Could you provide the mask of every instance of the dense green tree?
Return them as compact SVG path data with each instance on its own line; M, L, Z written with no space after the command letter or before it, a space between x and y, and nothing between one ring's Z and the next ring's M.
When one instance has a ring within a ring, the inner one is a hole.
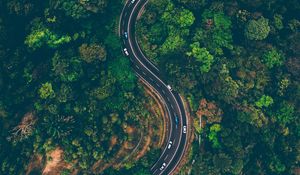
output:
M213 162L216 168L220 170L220 171L224 173L229 171L231 167L232 162L231 158L227 155L223 153L222 153L215 155L213 158Z
M268 118L266 118L265 114L259 109L254 108L256 107L250 106L244 106L241 111L238 111L238 115L237 117L239 121L244 122L245 122L254 126L257 127L261 128L262 127L268 123Z
M40 98L45 99L49 98L53 98L55 95L55 93L53 89L52 88L52 84L49 82L47 82L43 84L42 85L39 90L39 92L38 90Z
M283 29L284 25L283 27L283 21L282 23L283 18L282 15L276 14L273 16L274 20L274 27L275 25L276 29L280 30Z
M162 54L166 54L172 52L177 52L181 51L181 50L185 43L184 39L178 35L170 35L165 41L161 47L160 51L161 51Z
M277 173L283 173L286 169L285 165L277 158L274 160L273 160L269 166L272 172Z
M63 56L58 52L57 51L52 59L52 70L55 76L57 76L61 81L68 82L73 82L78 80L83 74L82 63L80 59L75 57L69 56L67 57L72 57L67 59L61 57Z
M118 57L118 58L111 62L110 66L109 68L112 74L116 79L117 80L119 85L124 89L122 90L128 91L133 90L135 87L136 76L135 76L130 67L130 63L128 59L123 57ZM122 67L122 69L119 68Z
M92 14L94 13L103 12L105 9L108 3L108 1L106 0L90 0L82 1L68 0L66 1L60 0L56 2L54 6L54 9L59 9L65 12L66 15L71 17L75 19L87 18L88 17Z
M195 115L199 103L203 98L213 102L202 107L202 128L199 127L199 119L194 119L197 123L197 136L191 150L191 160L195 160L190 174L202 175L249 174L295 174L300 160L299 123L298 101L300 96L299 89L300 24L298 15L300 4L297 0L283 1L239 0L235 1L179 0L153 0L148 2L136 26L137 39L143 52L159 67L161 75L185 98L191 108L190 114ZM150 114L144 106L151 107L137 83L136 78L130 67L130 60L121 56L122 43L116 34L120 15L123 5L123 1L93 0L57 0L53 1L5 0L0 2L0 168L0 174L26 174L31 161L36 154L45 155L59 146L64 151L64 159L82 174L148 174L149 167L156 161L160 153L160 149L154 149L156 141L156 128L152 124L154 137L144 157L135 162L131 160L124 164L125 168L115 170L114 166L102 172L94 172L95 162L101 160L103 165L113 159L124 142L131 146L139 139L128 134L124 131L127 126L133 126L136 132L142 127L140 120L148 119ZM35 127L30 136L23 140L13 141L11 134L22 126L26 126L23 115L32 112L36 117ZM112 136L117 137L117 144L110 146ZM222 112L222 121L215 109L216 105Z
M201 73L207 73L209 71L214 60L213 56L208 52L206 48L201 48L199 42L196 42L190 45L191 49L191 52L187 52L186 55L188 55L190 57L194 57L196 61L200 63L200 69Z
M279 52L276 49L272 48L272 49L266 52L263 56L263 61L266 65L269 68L273 68L273 67L282 65L284 60L284 56Z
M191 26L194 22L195 18L192 12L188 10L183 8L179 9L175 8L175 5L169 1L168 5L165 11L162 15L162 21L170 25L178 26L182 28Z
M199 9L207 4L207 1L205 0L175 0L178 2L183 4L188 7L192 9L196 9L195 10Z
M295 107L291 104L288 103L284 101L284 102L281 103L278 108L274 115L275 115L276 118L279 122L280 123L284 125L289 123L294 120L296 116L295 115Z
M263 17L262 17L257 20L250 20L246 26L245 31L245 35L247 39L252 40L262 40L268 37L270 31L269 20Z
M113 92L113 88L108 85L98 88L96 88L96 89L92 91L92 96L96 97L97 99L102 100L109 97L113 94L114 90Z
M90 63L95 60L97 59L103 61L106 59L106 55L107 55L105 48L103 46L95 44L87 45L88 44L84 44L79 47L79 51L82 59L87 62Z
M212 146L215 148L219 148L221 146L218 139L218 132L222 131L221 130L221 125L219 124L214 124L211 126L210 127L209 131L210 131L208 136L209 140L210 141L212 142Z
M46 45L52 48L56 48L61 45L67 43L68 43L71 41L71 37L67 35L59 37L58 35L52 32L48 29L45 28L43 29L32 31L33 32L29 35L28 35L25 41L25 44L29 47L35 50L36 49Z
M264 95L259 99L259 100L255 102L255 105L260 108L264 107L268 107L273 104L273 100L272 97Z

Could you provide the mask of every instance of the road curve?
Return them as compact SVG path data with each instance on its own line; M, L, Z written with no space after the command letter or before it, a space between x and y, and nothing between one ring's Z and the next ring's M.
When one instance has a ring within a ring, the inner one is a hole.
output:
M122 44L124 54L131 60L132 66L138 77L142 79L156 91L160 95L167 110L170 123L168 127L167 139L165 147L162 151L161 155L151 168L151 173L154 175L163 175L172 174L182 158L187 144L188 121L186 115L183 103L179 95L176 91L170 89L160 75L158 68L148 60L141 50L136 39L135 30L136 21L140 12L149 0L129 0L124 6L121 14L119 28Z

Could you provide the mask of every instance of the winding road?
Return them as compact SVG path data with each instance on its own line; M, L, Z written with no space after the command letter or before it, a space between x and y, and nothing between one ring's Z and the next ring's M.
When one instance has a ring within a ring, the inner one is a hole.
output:
M136 22L139 14L148 1L149 0L129 0L125 5L122 11L120 19L120 26L119 31L122 39L123 53L131 60L132 66L138 77L140 78L155 90L160 95L167 110L170 123L168 125L168 129L166 145L157 161L153 165L151 168L151 173L155 175L161 175L174 174L174 171L182 158L186 148L187 142L188 121L187 118L182 100L178 93L174 90L162 80L159 70L149 61L140 48L136 38L135 32Z

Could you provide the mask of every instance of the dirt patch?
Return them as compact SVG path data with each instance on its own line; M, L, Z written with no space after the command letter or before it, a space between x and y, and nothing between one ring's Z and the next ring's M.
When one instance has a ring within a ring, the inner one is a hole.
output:
M30 161L29 165L28 166L27 170L25 174L28 175L32 172L41 172L43 167L43 156L41 155L34 155Z
M145 155L148 150L149 147L151 143L151 138L152 137L148 136L147 135L145 143L143 147L140 152L139 152L135 158L136 161Z
M156 116L157 120L154 120L158 127L157 129L158 131L153 134L157 134L157 136L159 139L155 142L153 144L155 147L160 148L164 144L166 135L168 132L167 128L169 127L167 125L169 121L168 120L166 108L164 106L161 102L162 100L158 94L157 93L157 92L148 87L147 83L141 80L141 81L145 86L145 93L151 97L154 101L154 103L149 105L148 107L151 113L155 116Z
M159 96L155 92L142 82L144 86L146 95L149 99L149 102L145 104L152 116L140 122L140 124L148 127L142 127L142 131L132 126L128 126L123 128L126 133L128 134L130 139L122 143L118 143L117 138L111 138L110 143L110 149L116 144L122 144L120 148L111 160L99 160L94 164L92 169L94 174L99 174L109 167L111 167L115 169L119 169L125 165L130 164L134 161L138 160L146 154L150 147L154 147L159 148L164 144L165 139L165 135L168 133L167 128L168 119L166 110L161 102L162 101ZM155 142L153 142L153 137L156 137Z
M60 174L60 172L64 169L71 169L72 167L71 165L66 163L63 159L63 151L60 147L57 148L51 152L47 154L47 161L44 169L42 173L44 175L55 175Z
M95 174L99 174L109 167L113 167L114 169L118 169L122 167L122 163L125 158L128 157L128 156L136 146L137 143L135 143L139 137L134 137L134 140L130 141L124 141L121 147L112 159L108 160L100 160L95 163L92 168L93 173ZM135 133L136 129L132 127L130 130L131 135L138 135Z
M132 127L130 126L127 126L126 131L126 133L131 134L136 130Z
M135 145L134 146L131 142L125 141L124 144L124 148L127 149L133 149Z
M294 175L300 175L300 167L296 167L294 170Z
M117 136L112 136L110 141L110 145L109 150L110 150L117 144L118 138Z

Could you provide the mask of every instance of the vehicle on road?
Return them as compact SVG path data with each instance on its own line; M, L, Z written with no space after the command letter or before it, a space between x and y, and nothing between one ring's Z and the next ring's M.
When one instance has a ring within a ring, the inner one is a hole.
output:
M183 136L183 125L186 126L186 116L184 112L184 106L181 101L177 98L175 93L176 89L174 89L173 85L167 83L160 79L159 73L153 71L155 68L159 71L148 59L139 48L139 44L136 39L136 31L133 30L141 13L143 8L149 0L140 1L138 0L128 0L121 15L120 24L119 35L122 40L122 44L121 50L126 57L130 58L134 70L145 82L150 84L158 93L162 98L163 101L168 109L168 118L170 123L169 128L168 139L164 146L164 150L161 154L159 158L156 162L151 168L151 173L157 175L165 175L172 174L178 166L185 152L186 148L187 141L187 137ZM186 128L184 132L187 132L187 128ZM151 64L144 64L149 63Z
M124 48L123 50L126 56L129 56L129 52L128 52L127 48Z
M183 133L186 133L187 131L187 130L186 126L183 126Z
M170 140L167 148L170 149L172 147L172 143L174 142L171 141Z
M161 167L160 168L161 172L166 166L166 163L163 163Z
M175 115L175 122L176 130L178 128L179 120L178 121L178 117L179 116Z
M128 39L128 33L126 32L124 32L124 35L125 39Z
M179 122L178 117L179 116L175 115L175 120L176 126Z

